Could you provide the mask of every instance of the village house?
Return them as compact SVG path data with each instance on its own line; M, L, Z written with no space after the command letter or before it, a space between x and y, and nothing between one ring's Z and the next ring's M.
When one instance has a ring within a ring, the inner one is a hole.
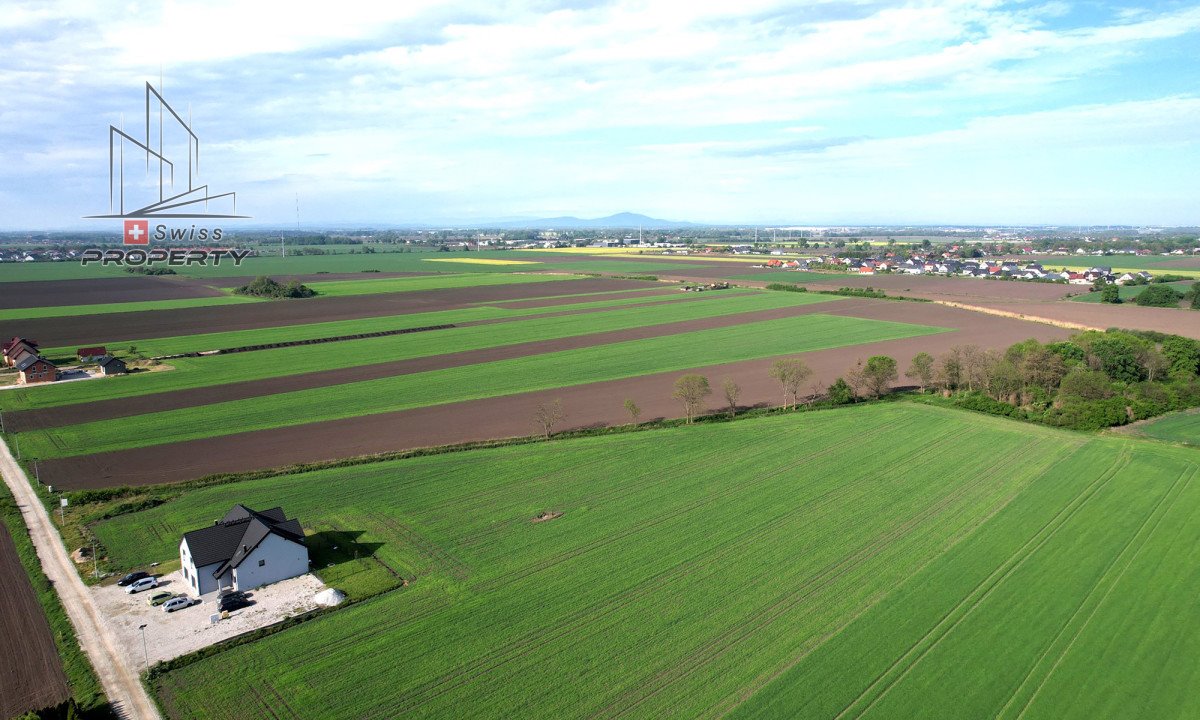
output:
M98 360L98 366L103 375L107 376L121 374L125 374L127 371L125 362L111 355L103 355Z
M309 557L302 528L296 519L287 519L281 507L258 512L238 504L212 526L185 533L180 544L181 570L184 580L198 596L222 589L247 590L307 573L309 569Z
M81 362L90 362L97 361L108 354L107 350L105 346L97 346L95 347L78 348L77 354Z
M3 354L5 364L11 367L15 367L19 359L18 355L27 354L39 355L37 350L38 342L19 337L13 337L0 348Z
M58 375L56 367L51 363L38 355L25 353L15 366L19 374L20 382L27 384L45 382L52 382L56 380Z

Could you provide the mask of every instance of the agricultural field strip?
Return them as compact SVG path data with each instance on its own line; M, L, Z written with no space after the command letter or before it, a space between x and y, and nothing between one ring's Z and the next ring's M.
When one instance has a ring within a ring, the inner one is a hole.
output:
M210 307L265 301L258 298L236 295L190 298L163 300L139 301L85 305L0 309L0 322L8 320L64 317L129 312L140 312L197 307Z
M1124 301L1129 301L1137 297L1146 289L1155 285L1154 284L1132 286L1118 286L1119 297ZM1086 292L1069 299L1073 302L1101 303L1101 292ZM1195 281L1180 281L1180 282L1163 283L1181 293L1188 291Z
M663 293L666 288L648 288L642 291L617 290L594 293L557 294L510 300L473 303L448 309L422 312L401 312L394 315L233 331L195 334L150 339L106 341L120 354L131 345L150 356L161 356L275 342L284 342L355 334L415 326L425 326L459 321L453 318L463 317L465 321L491 318L525 316L559 307L574 308L613 306L637 302L641 297L604 297L609 295L621 296L631 293L644 293L647 298ZM73 357L76 345L43 349L44 354L52 358ZM556 302L564 298L582 298L596 296L593 300L563 305ZM530 308L506 307L516 303L531 303ZM545 306L535 307L538 302L545 302ZM753 292L745 289L739 293Z
M1073 500L1061 509L1011 556L995 569L956 605L933 627L869 685L854 700L835 716L834 720L839 720L844 717L860 717L865 714L901 680L1010 576L1050 540L1103 487L1128 466L1130 459L1129 449L1125 447L1114 463L1080 492Z
M1016 712L1015 718L1021 718L1035 701L1048 680L1055 673L1078 639L1147 546L1148 541L1157 531L1162 521L1200 472L1200 467L1192 465L1189 470L1181 474L1145 518L1137 530L1112 559L1101 576L1090 589L1077 608L1043 652L997 715L997 720L1007 717L1028 683L1034 682L1026 700ZM1119 564L1116 574L1110 577ZM1048 662L1050 667L1043 667Z
M187 399L194 396L211 403L213 396L199 390L240 389L248 396L265 394L252 384L267 382L302 388L307 377L313 387L348 382L345 378L384 377L412 371L414 361L445 357L433 366L468 365L487 357L487 349L510 348L512 356L540 352L537 344L593 336L598 344L642 329L642 334L669 335L700 322L726 325L743 316L750 321L763 311L777 312L797 305L780 305L747 297L745 303L713 306L674 302L665 308L655 304L633 304L618 308L585 308L574 312L541 313L523 318L479 320L448 329L415 334L375 337L337 343L337 353L325 346L304 346L171 360L181 365L179 371L151 373L87 386L60 386L79 393L65 396L74 402L11 412L8 418L19 433L24 429L77 423L71 409L88 400L88 416L105 416L109 410L128 410L139 405L119 402L140 396L150 408L158 396L168 408L180 391L192 391L190 395L180 397L180 408L195 403ZM39 393L59 388L35 388L25 397L47 400ZM416 366L430 368L430 362L419 362ZM138 413L113 412L113 417Z
M119 423L102 421L22 433L23 452L42 459L87 454L229 434L232 428L239 432L288 426L589 383L688 368L937 333L946 329L837 316L812 314L590 347L271 395L270 402L256 398L140 415Z
M538 587L538 582L536 582L536 578L533 578L533 582L531 587ZM948 439L948 437L944 434L939 434L941 435L937 437L942 437L944 443L944 439ZM977 480L977 475L967 475L969 476L965 476L965 478L976 478ZM931 442L935 442L933 441L937 439L936 437L934 438L930 438ZM817 446L821 446L820 442L817 442ZM752 520L752 518L748 516L749 520ZM287 503L287 499L283 501ZM899 464L903 464L905 463L901 463ZM649 476L653 476L655 475L651 475ZM216 504L220 505L220 503ZM570 517L570 513L569 511L569 515ZM264 492L266 492L265 489ZM321 621L324 622L324 620ZM406 505L408 504L407 502ZM203 511L202 514L203 516Z
M1194 446L1200 446L1200 410L1185 410L1160 417L1122 430L1121 434L1127 433L1131 435Z
M305 283L322 297L338 297L388 293L397 293L438 289L475 287L495 285L548 282L577 279L571 276L522 273L464 273L427 276L335 281L321 281Z
M67 384L0 392L0 411L43 408L313 372L321 370L376 364L381 357L391 361L608 331L812 304L779 299L780 294L737 295L718 305L697 296L648 305L645 298L639 298L514 311L495 312L490 309L417 314L388 324L412 327L446 323L479 323L484 320L512 320L488 326L461 327L428 333L389 336L339 342L334 353L329 345L308 345L215 356L176 358L167 361L176 370L141 374L99 382ZM561 313L607 309L612 311L590 313L576 321L567 320ZM354 330L371 333L369 326L355 325Z
M757 633L818 591L829 585L858 566L874 558L926 520L940 516L957 501L993 477L992 473L1000 469L1003 460L997 460L992 466L977 474L974 481L964 484L904 522L872 538L871 542L804 583L801 588L781 598L758 614L731 628L699 650L700 657L689 657L691 665L682 666L677 665L653 678L655 685L618 711L598 714L592 717L621 717L682 678L709 664L732 646L749 641ZM934 562L1008 504L1022 491L1022 486L1003 498L964 532L947 544L938 555L928 558L921 566ZM909 471L906 463L915 459L921 452L913 452L907 457L899 458L895 469L886 476L893 478ZM920 448L925 451L952 436L954 432L948 432ZM857 609L853 615L860 615L884 596L879 595L866 605ZM1030 448L1032 453L1043 441L1034 441Z

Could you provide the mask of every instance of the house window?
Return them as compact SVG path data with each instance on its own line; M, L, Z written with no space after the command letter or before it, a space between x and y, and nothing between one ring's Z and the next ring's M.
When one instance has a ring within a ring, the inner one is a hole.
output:
M261 567L265 566L265 559L260 559L258 563L258 566Z
M189 576L188 571L186 567L185 566L182 570L183 577L186 579L190 579Z

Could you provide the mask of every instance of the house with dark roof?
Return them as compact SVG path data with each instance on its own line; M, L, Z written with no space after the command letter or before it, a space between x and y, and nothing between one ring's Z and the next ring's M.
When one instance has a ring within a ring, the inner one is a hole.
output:
M1 348L5 362L8 366L13 367L21 360L21 355L28 354L38 355L38 343L21 337L14 337L3 344Z
M56 366L38 355L29 353L23 353L15 365L21 383L27 383L52 382L56 380L58 375Z
M125 374L127 370L125 362L111 355L106 354L98 358L97 364L103 375L107 376L119 374Z
M309 569L309 558L302 527L296 519L287 519L282 509L278 507L259 512L238 504L212 526L184 533L180 546L181 570L184 580L198 596L226 588L247 590L307 573Z

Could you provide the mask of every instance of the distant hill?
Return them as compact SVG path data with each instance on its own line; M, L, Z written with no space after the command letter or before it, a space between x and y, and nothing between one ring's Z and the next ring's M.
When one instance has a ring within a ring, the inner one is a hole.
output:
M522 220L499 223L489 227L544 229L584 229L623 228L634 229L640 227L646 229L674 228L692 226L694 223L659 219L636 213L623 212L601 218L583 219L572 216L567 216L529 220Z

